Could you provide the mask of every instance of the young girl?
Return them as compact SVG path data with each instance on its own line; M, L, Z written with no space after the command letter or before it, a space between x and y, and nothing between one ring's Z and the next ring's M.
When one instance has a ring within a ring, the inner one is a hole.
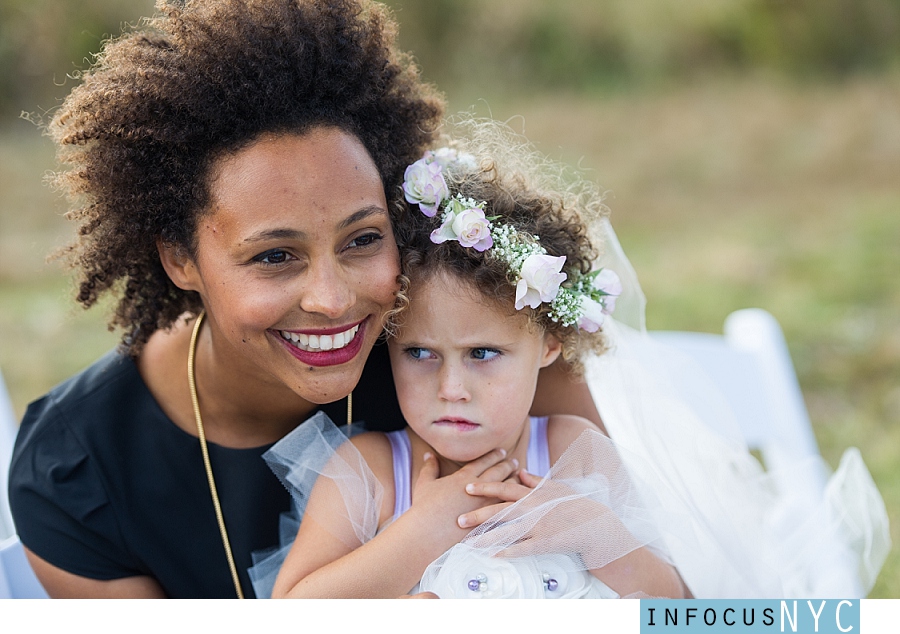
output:
M275 596L343 597L396 596L417 588L445 598L689 596L708 598L864 596L872 586L890 546L885 507L858 453L849 449L825 487L812 489L802 483L819 480L826 465L813 459L765 471L736 433L727 433L728 410L712 407L720 397L702 373L647 336L643 329L643 295L606 219L597 192L582 180L569 180L501 127L487 123L468 126L466 154L452 148L430 152L406 171L404 193L410 207L397 227L404 276L399 301L389 322L391 364L407 429L397 432L347 437L322 416L303 425L274 447L268 458L281 479L295 491L303 525L285 524L283 534L294 542L275 585ZM537 373L559 356L584 376L611 439L577 416L529 417ZM700 389L711 411L696 413L679 389Z
M321 475L312 489L296 539L275 584L274 597L394 597L409 592L428 573L420 586L443 597L608 598L630 595L682 597L688 591L661 549L658 534L640 515L641 504L608 440L589 420L569 415L529 418L539 371L562 355L576 369L583 350L604 350L601 326L621 289L614 271L590 271L595 254L582 214L597 215L599 206L572 206L568 195L538 191L518 172L503 171L496 147L489 162L446 148L430 153L407 170L404 189L411 208L400 234L404 276L398 307L391 318L390 357L399 400L408 427L396 433L363 433L345 445L322 420L305 424L294 439L305 455L293 465L289 481L323 453L334 457L309 471ZM334 451L322 450L320 439L330 436Z

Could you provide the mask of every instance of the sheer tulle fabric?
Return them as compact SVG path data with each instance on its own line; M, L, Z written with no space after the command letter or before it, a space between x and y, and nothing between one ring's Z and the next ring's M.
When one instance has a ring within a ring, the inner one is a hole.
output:
M586 431L566 451L539 486L525 498L488 520L428 567L417 590L429 590L445 598L619 598L617 593L590 573L641 547L650 547L665 560L663 540L656 524L660 506L648 485L640 494L611 440L598 432ZM377 535L383 489L343 430L336 427L321 412L280 441L264 457L295 498L295 511L283 518L285 544L280 548L255 556L251 575L258 596L270 596L274 579L299 526L298 517L317 522L354 549ZM305 509L312 494L341 499L340 512L326 515Z
M616 592L591 573L641 547L648 547L666 561L661 533L655 519L660 507L649 487L641 494L610 439L596 431L585 431L556 462L548 475L534 491L478 527L426 569L420 584L420 590L433 592L444 598L620 598ZM483 585L472 583L483 579Z
M590 359L586 365L587 382L606 426L638 487L649 486L661 502L657 522L664 526L670 517L688 518L690 530L665 533L665 546L680 573L696 597L863 597L871 588L891 545L885 506L857 450L849 449L823 491L803 485L829 469L822 459L813 458L767 473L748 450L725 403L709 380L688 360L642 333L610 320L604 327L614 345L606 354ZM686 387L703 393L709 401L705 416L715 416L715 421L702 420L680 397Z

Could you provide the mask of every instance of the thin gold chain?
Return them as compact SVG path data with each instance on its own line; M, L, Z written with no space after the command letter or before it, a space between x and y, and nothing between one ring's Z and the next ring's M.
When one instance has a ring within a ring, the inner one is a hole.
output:
M353 395L351 391L347 398L347 423L348 429L352 424L352 414L353 404L352 399Z
M210 491L224 547L236 593L239 600L244 598L232 552L223 516L209 457L208 448L201 416L196 388L194 368L194 361L197 337L206 311L202 311L198 316L195 322L191 338L188 359L188 379L194 414Z

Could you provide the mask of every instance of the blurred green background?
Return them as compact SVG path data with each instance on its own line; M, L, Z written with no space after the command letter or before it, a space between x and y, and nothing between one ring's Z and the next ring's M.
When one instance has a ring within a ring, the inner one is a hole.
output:
M900 544L900 110L900 0L556 0L394 0L403 46L414 52L426 77L446 92L452 111L467 109L510 122L552 156L582 166L606 191L614 225L645 287L649 328L719 332L728 312L757 305L774 313L784 328L823 455L835 467L844 448L858 445L888 506L894 543ZM35 125L77 82L72 77L88 65L101 40L153 11L153 0L0 0L0 365L19 417L29 402L115 344L118 336L105 330L105 307L86 312L75 307L68 275L45 256L69 240L74 231L62 217L66 204L42 182L54 165L53 148ZM900 558L894 549L871 596L900 599Z

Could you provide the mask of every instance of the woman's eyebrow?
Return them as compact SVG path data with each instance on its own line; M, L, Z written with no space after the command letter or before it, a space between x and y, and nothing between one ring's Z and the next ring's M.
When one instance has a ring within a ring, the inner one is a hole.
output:
M305 239L307 235L305 232L294 229L286 228L278 228L260 231L249 236L243 240L243 243L250 243L268 240L276 240L280 239L299 240ZM355 212L340 222L338 229L344 229L371 216L378 215L386 216L387 213L385 209L377 205L369 205Z
M352 214L343 220L339 225L339 229L344 229L362 220L374 215L387 215L387 211L383 207L376 205L369 205Z
M285 239L297 240L305 238L306 234L304 232L293 229L283 228L277 229L269 229L258 232L244 239L243 243L250 243L268 240Z

